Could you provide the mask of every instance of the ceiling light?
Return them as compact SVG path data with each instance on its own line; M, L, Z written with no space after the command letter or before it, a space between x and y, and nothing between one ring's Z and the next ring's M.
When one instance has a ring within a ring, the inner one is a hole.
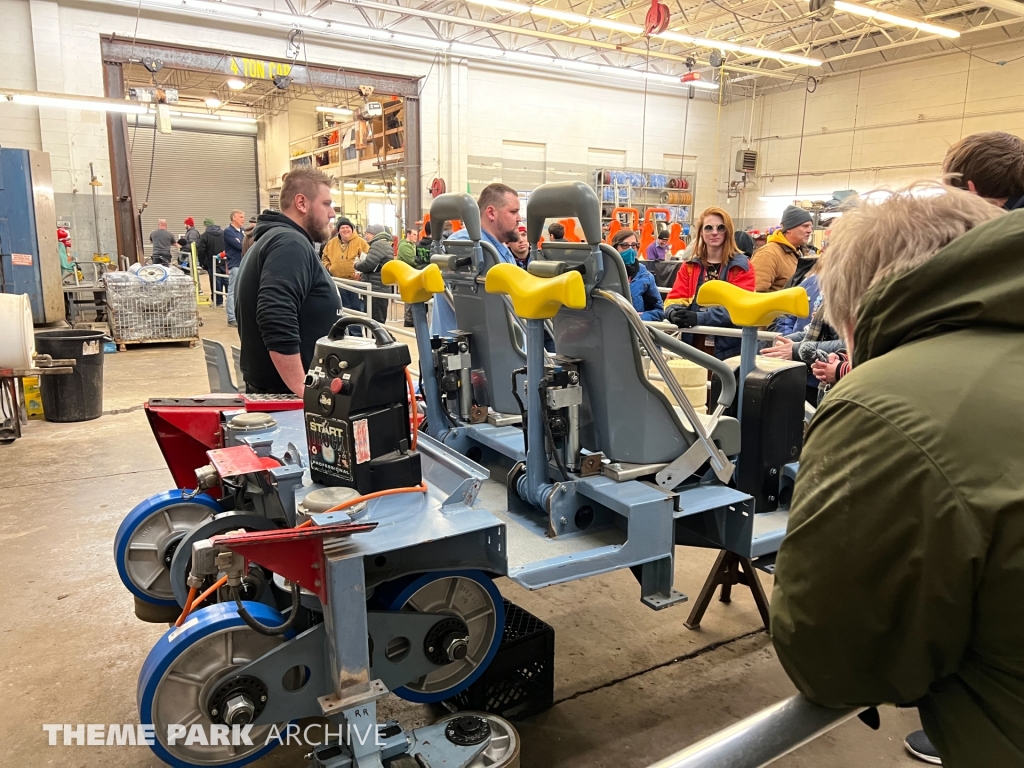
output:
M609 19L599 18L589 18L589 22L591 26L624 32L624 33L638 35L643 32L643 28L635 25L627 24Z
M234 91L238 91L244 89L246 85L244 81L240 79L236 78L231 78L226 81L227 87Z
M555 58L517 51L508 50L504 54L504 58L513 62L528 64L539 66L547 66L555 63Z
M216 109L220 107L223 103L219 97L215 93L211 93L210 95L205 98L204 102L207 107L211 109Z
M243 116L223 115L223 114L219 116L222 121L251 124L258 123L257 119Z
M408 35L393 33L390 38L391 42L420 49L425 48L431 48L439 50L443 50L449 47L448 41L428 38L420 36Z
M591 22L588 16L544 6L532 6L528 9L530 14L536 16L564 21L572 24L585 25Z
M147 112L147 107L142 104L125 101L108 101L99 99L93 100L55 95L14 94L7 98L16 103L25 105L48 106L85 111L110 112L120 112L132 114L143 114Z
M455 54L473 57L494 59L501 58L503 54L503 50L495 47L482 46L453 42L450 47L451 52Z
M565 59L561 59L556 62L564 69L585 72L595 73L599 71L600 66L594 63L577 60Z
M849 3L842 0L837 0L834 4L836 10L849 14L860 16L879 23L916 29L927 33L934 34L949 38L956 38L960 37L960 32L950 28L910 19L886 13L867 7Z
M354 110L342 107L318 105L314 111L318 112L341 116L351 116Z

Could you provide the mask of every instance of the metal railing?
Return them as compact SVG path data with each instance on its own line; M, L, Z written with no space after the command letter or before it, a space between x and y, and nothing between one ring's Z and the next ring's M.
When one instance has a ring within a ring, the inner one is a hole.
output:
M366 311L351 309L347 307L343 308L343 315L353 317L372 318L372 300L383 300L388 303L387 321L396 321L402 317L395 317L394 306L401 305L403 314L405 305L399 294L374 291L372 286L367 282L335 277L331 277L336 285L341 289L362 295L367 301ZM415 333L411 328L397 327L388 322L387 327L389 332L399 336L415 339Z
M814 703L802 695L797 695L773 705L686 748L648 767L651 768L757 768L770 764L859 714L866 707L828 708Z
M680 332L688 334L698 334L708 336L720 336L738 338L742 338L742 328L726 328L703 326L695 326L690 328L680 329L675 324L664 321L644 321L645 325L669 333ZM758 340L767 341L772 341L780 335L778 333L767 331L758 331Z

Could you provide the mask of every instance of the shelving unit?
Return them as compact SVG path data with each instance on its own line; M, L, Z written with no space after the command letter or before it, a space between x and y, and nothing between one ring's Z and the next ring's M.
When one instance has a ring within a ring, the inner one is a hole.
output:
M611 223L611 214L614 208L636 208L642 220L648 208L667 208L671 212L668 223L691 224L693 219L693 202L695 191L695 174L674 174L658 171L641 171L637 169L595 169L593 178L595 190L602 205L602 224ZM677 186L668 186L673 180Z
M354 117L339 121L327 114L320 115L322 128L314 134L289 142L291 168L314 166L340 178L357 178L380 174L381 170L389 168L397 169L404 161L405 134L404 119L404 104L399 100L385 103L382 116L365 121Z

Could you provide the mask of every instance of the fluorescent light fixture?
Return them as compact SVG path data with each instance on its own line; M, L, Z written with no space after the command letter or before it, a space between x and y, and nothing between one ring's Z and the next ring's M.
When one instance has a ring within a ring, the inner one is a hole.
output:
M860 16L877 22L881 25L888 25L904 27L915 29L928 33L950 38L956 38L960 37L960 32L951 28L919 21L882 12L875 9L838 0L834 3L835 10L854 15Z
M615 31L620 31L629 34L637 35L642 34L643 28L635 25L624 23L609 19L593 17L595 18L589 18L590 25Z
M258 123L257 119L249 117L228 115L220 115L220 120L227 122L231 122L251 124Z
M52 96L25 94L14 94L8 97L14 103L26 105L54 107L85 111L108 112L120 112L132 114L143 114L147 112L147 107L142 104L125 101L90 100L56 95Z
M806 66L821 66L823 61L793 54L772 52L773 54L770 58L789 63ZM738 52L751 56L760 58L764 56L765 49L756 48L745 46L739 46Z
M346 108L318 105L314 111L318 112L341 116L351 116L354 110Z
M644 79L646 74L642 71L633 69L607 66L602 65L598 71L602 74L606 74L627 77L637 79Z
M529 7L519 3L509 2L506 0L467 0L472 4L485 6L508 12L517 13L527 12Z
M591 22L590 18L584 15L543 6L531 6L528 10L531 15L563 21L573 24L585 25Z
M504 54L504 58L509 61L540 66L549 66L555 63L555 59L551 57L517 51L508 50Z
M495 59L501 58L503 54L503 50L493 47L483 46L453 42L450 47L451 54L462 55L471 57Z
M231 78L226 81L227 87L234 91L238 91L244 89L246 85L244 81L238 78Z
M394 43L415 48L429 48L437 50L446 50L449 46L448 41L428 38L420 36L406 35L392 32L390 40Z
M638 37L643 34L643 28L639 26L601 17L593 17L543 6L518 3L505 0L467 0L467 2L511 13L529 14L533 16L553 19L580 26L585 25L621 32ZM723 51L741 53L759 58L769 58L785 62L807 66L822 66L820 60L779 52L773 50L744 46L726 41L697 37L677 32L667 31L652 37L664 39L683 44Z
M594 63L577 60L567 59L562 59L555 62L564 69L592 73L599 72L600 66Z

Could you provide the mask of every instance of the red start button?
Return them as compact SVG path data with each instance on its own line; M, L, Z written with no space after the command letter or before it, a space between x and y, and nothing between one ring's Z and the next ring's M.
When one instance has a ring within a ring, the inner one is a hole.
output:
M342 380L339 378L334 378L330 383L330 389L332 393L336 394L340 392L342 388L343 384Z

